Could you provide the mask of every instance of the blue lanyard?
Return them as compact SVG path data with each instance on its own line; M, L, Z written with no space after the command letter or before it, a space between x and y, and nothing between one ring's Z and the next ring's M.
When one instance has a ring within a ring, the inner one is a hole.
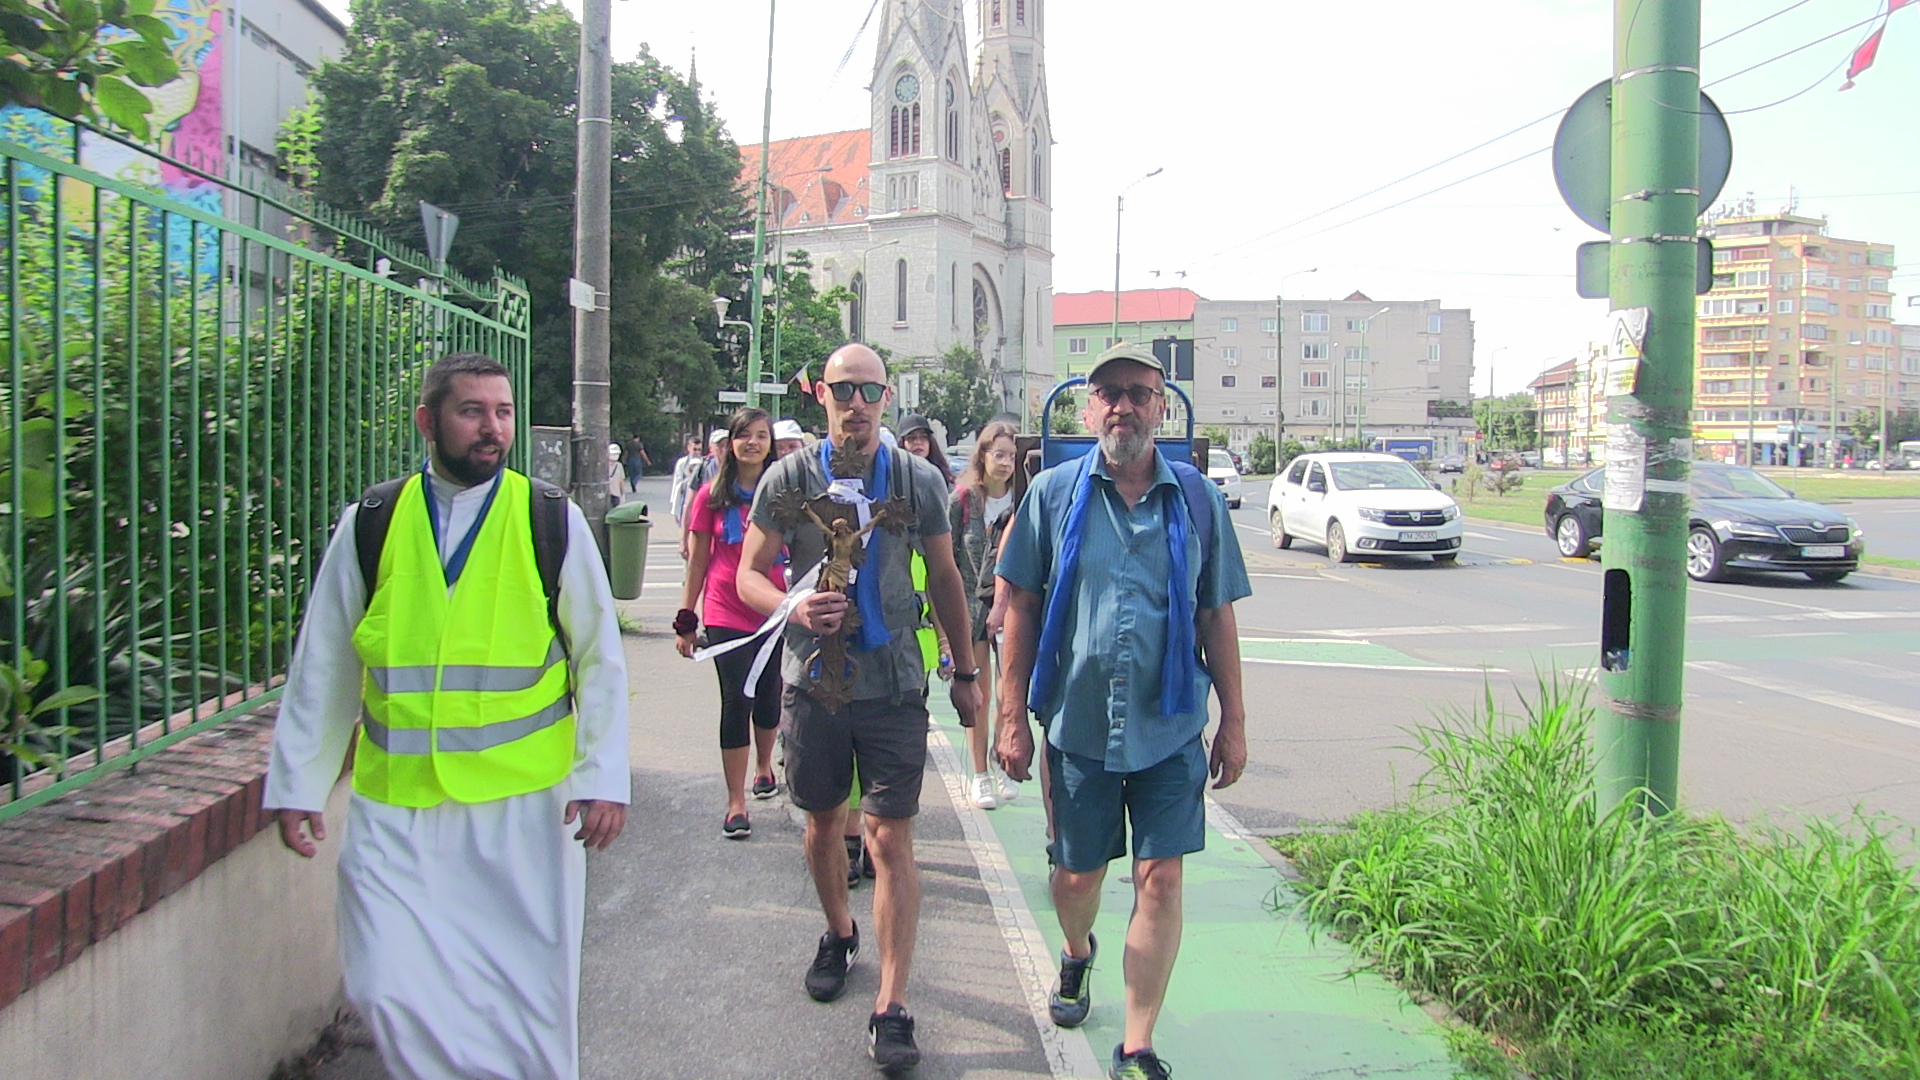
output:
M444 571L448 587L452 588L458 581L463 571L478 533L485 522L499 486L499 477L496 476L472 525L444 565ZM438 517L436 501L433 494L429 467L423 464L422 477L426 504L437 554L439 550L441 527Z

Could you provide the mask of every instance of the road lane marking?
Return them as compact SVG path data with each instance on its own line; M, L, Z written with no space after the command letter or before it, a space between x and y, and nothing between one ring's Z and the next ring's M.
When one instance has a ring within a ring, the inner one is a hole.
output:
M1788 632L1750 635L1749 640L1770 639L1789 639L1823 637L1840 637L1849 636L1843 631L1800 631L1798 632Z
M1355 669L1412 673L1450 673L1501 674L1510 673L1505 669L1496 667L1414 666L1395 664L1379 664L1244 657L1241 663L1328 668Z
M1261 527L1247 524L1236 521L1234 523L1235 527L1249 531L1264 536L1270 536L1270 529L1266 527Z
M1307 572L1281 573L1251 572L1247 575L1251 578L1260 578L1290 580L1317 581L1325 580L1322 575L1308 570Z
M1561 632L1577 629L1570 626L1541 624L1427 625L1351 629L1332 629L1321 632L1344 638L1398 636L1412 636L1530 632Z
M1057 1027L1051 1020L1047 1003L1057 971L1054 955L1041 932L1004 847L984 811L974 806L967 792L968 772L945 732L938 727L929 730L926 743L947 791L1017 974L1030 1017L1035 1026L1053 1078L1081 1078L1101 1075L1103 1070L1084 1031Z
M1513 542L1510 538L1495 536L1488 534L1468 530L1464 532L1465 536L1483 540L1487 540L1495 542L1506 543Z
M1785 695L1913 728L1920 729L1920 714L1857 695L1802 686L1787 681L1749 672L1733 664L1719 661L1688 661L1687 668L1706 672L1728 680L1748 685L1774 693Z

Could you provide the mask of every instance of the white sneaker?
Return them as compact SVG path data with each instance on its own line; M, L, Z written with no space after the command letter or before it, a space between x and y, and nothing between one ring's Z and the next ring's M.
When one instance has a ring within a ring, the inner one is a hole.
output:
M1008 803L1014 801L1020 795L1020 787L1003 771L997 767L992 767L991 772L997 782L998 798L1001 803Z
M995 809L999 805L992 776L988 773L981 773L974 776L971 787L973 805L981 809L986 810Z

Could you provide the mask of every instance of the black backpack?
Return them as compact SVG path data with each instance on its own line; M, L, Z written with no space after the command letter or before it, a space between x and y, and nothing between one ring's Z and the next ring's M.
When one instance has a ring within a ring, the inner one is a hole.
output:
M565 491L540 479L531 477L531 532L549 620L564 650L568 647L557 613L561 569L567 555L569 528ZM380 558L391 521L395 499L410 476L383 481L370 487L361 495L355 526L355 545L367 596L370 602L377 582Z

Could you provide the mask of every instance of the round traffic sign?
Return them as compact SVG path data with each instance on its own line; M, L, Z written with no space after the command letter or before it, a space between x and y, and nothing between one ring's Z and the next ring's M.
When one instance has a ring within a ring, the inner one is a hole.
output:
M1611 200L1611 79L1598 83L1580 96L1561 119L1553 148L1553 167L1556 183L1566 203L1581 220L1600 231L1610 232L1609 215ZM1699 94L1698 215L1713 205L1727 180L1731 164L1731 136L1725 118L1715 103L1703 92Z

